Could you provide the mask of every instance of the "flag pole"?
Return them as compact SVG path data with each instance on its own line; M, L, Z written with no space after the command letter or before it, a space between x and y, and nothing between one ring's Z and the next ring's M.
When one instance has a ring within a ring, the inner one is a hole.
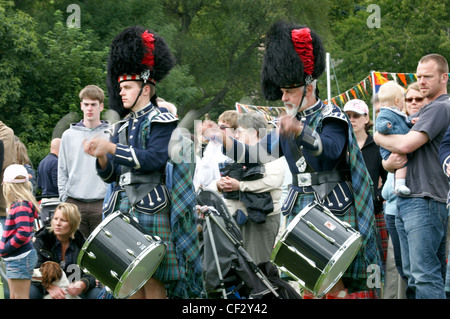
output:
M327 52L326 55L326 59L327 77L327 97L328 105L331 105L331 84L330 67L330 53Z
M373 121L372 121L374 124L373 128L374 132L376 130L375 126L376 116L376 112L374 102L374 98L376 94L376 88L374 75L374 71L372 69L371 73L372 83L372 99L371 97L372 105L372 111Z

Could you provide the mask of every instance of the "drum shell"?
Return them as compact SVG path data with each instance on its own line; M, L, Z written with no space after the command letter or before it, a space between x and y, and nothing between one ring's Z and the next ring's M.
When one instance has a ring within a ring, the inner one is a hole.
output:
M165 245L156 237L146 235L139 229L133 220L123 216L121 213L117 212L109 215L94 231L89 237L83 246L78 259L79 266L91 274L103 284L111 290L116 298L126 298L130 296L144 285L157 268L163 257L165 252ZM135 283L136 287L130 287L125 284L128 276L139 276L139 283ZM96 257L92 258L92 254Z
M362 240L360 234L348 225L344 224L325 208L315 203L309 205L300 212L291 222L276 245L271 258L274 264L299 281L310 291L319 296L323 295L333 286L346 270L356 255L360 248ZM329 238L325 238L320 232ZM312 225L319 230L313 229Z

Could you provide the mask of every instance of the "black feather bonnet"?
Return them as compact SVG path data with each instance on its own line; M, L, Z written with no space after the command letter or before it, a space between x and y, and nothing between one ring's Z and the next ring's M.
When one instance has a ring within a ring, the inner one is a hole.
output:
M270 101L278 100L282 98L281 88L296 87L302 86L310 83L322 74L325 68L325 51L320 37L310 28L283 21L279 21L274 23L267 34L264 57L261 74L261 87L264 98Z
M107 67L107 85L109 97L109 108L118 112L121 117L129 113L130 110L125 109L119 94L120 90L119 83L126 80L142 81L150 83L154 85L165 77L175 65L175 60L164 38L141 26L133 26L127 28L117 35L111 44Z

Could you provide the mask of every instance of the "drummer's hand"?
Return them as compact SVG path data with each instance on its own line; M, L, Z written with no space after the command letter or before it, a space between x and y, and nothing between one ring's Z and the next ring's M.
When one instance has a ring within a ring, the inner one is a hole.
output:
M107 164L107 153L114 155L116 150L116 144L113 143L103 138L93 138L84 140L83 143L84 152L88 154L97 158L99 165L103 170Z
M209 120L206 120L202 122L202 136L207 140L213 140L217 139L221 142L224 138L224 134L225 130L221 130L219 125L218 124L214 122Z
M85 139L83 142L83 146L85 153L98 158L102 157L106 157L106 156L111 150L114 146L114 152L115 150L115 144L114 144L103 138L98 137L94 137L89 139Z
M284 135L285 136L291 136L295 138L299 136L302 133L304 124L298 120L295 116L283 116L280 120L280 134Z
M81 294L86 288L86 284L82 281L77 281L73 283L70 283L67 289L67 293L71 294L69 295L77 296Z
M67 293L65 290L57 286L51 285L47 290L47 291L52 298L53 299L65 299L65 297Z

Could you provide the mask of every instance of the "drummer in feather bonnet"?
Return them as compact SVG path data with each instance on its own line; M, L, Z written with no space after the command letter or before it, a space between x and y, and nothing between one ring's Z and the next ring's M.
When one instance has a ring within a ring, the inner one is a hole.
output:
M284 21L278 21L272 25L268 33L261 75L262 93L267 100L273 101L282 99L288 115L281 118L277 130L271 132L257 145L258 151L222 134L212 123L204 124L205 137L222 139L228 156L239 162L263 162L275 157L285 156L293 178L293 182L281 212L288 216L288 223L292 222L296 215L313 202L317 202L340 220L349 224L363 236L362 247L340 280L330 287L327 296L366 298L376 298L378 291L367 286L367 282L372 273L367 270L370 265L381 265L376 240L371 189L372 185L361 153L356 144L356 139L345 114L336 106L330 103L326 104L320 100L317 80L325 68L325 51L319 35L308 27ZM306 292L304 298L308 297Z
M108 73L107 82L109 97L109 108L119 113L122 118L111 130L111 140L93 139L85 142L85 152L97 158L96 165L99 176L107 183L115 182L114 191L103 211L105 217L112 212L120 211L138 221L141 227L150 234L159 237L166 245L165 255L160 265L150 280L130 298L162 299L168 297L183 298L194 278L186 278L188 271L183 272L179 263L187 258L178 254L181 249L177 248L171 226L171 214L170 195L165 183L165 169L169 159L168 148L171 135L177 125L178 117L157 107L156 84L164 78L174 66L175 62L167 44L163 38L152 31L140 26L132 26L122 31L112 42L107 68ZM192 255L197 254L198 244L193 240L191 245Z

